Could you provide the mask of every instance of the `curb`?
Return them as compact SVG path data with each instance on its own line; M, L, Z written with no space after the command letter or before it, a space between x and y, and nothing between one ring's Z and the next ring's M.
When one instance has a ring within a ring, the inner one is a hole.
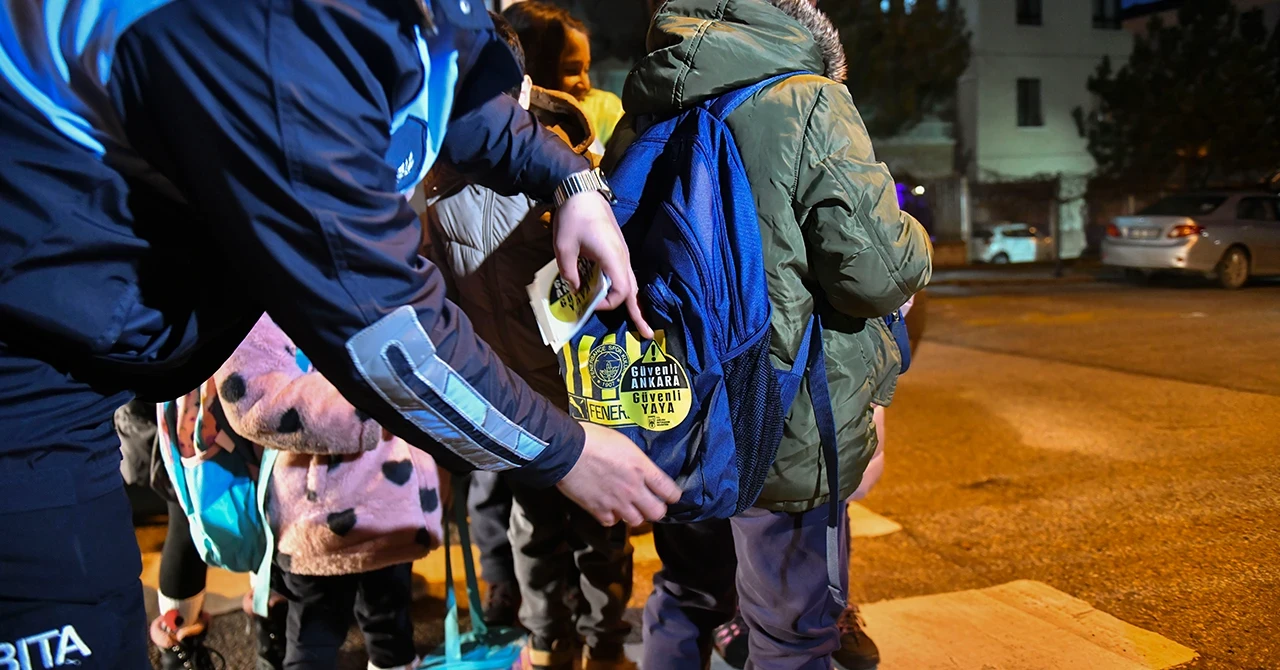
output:
M1078 276L1052 277L1026 277L955 279L948 279L931 281L928 287L957 287L980 286L1016 286L1093 283L1100 280L1096 276Z

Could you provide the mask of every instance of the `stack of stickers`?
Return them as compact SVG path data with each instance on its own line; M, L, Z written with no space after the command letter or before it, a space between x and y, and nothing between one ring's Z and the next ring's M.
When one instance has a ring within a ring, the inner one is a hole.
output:
M576 292L559 273L557 263L553 260L535 274L534 282L527 287L531 303L544 343L558 351L579 331L607 295L611 283L596 264L581 258L578 263L580 287Z

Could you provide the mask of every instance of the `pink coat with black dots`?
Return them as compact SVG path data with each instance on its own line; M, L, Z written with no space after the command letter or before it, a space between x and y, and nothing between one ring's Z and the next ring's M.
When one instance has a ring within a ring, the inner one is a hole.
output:
M268 511L277 546L277 566L290 573L305 575L344 575L362 573L420 558L442 543L439 477L435 461L399 438L383 439L382 427L348 402L315 370L304 372L298 365L294 343L264 314L244 341L213 377L229 424L234 431L251 442L281 450L272 473Z

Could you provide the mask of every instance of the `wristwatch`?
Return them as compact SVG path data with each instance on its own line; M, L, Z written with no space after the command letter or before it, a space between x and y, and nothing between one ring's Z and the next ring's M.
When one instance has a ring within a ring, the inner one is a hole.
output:
M577 194L590 191L598 191L612 204L617 201L602 171L598 167L572 174L564 179L554 191L555 206L560 207L571 197Z

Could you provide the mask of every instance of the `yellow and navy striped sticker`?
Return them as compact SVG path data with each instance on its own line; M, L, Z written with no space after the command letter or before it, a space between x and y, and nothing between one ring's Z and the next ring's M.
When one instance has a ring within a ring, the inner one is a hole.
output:
M565 345L561 352L561 364L570 401L570 414L576 419L612 427L633 425L656 431L670 430L686 420L692 405L690 380L682 364L667 352L665 332L658 330L651 341L641 340L636 333L626 332L621 343L614 332L599 338L589 335Z

